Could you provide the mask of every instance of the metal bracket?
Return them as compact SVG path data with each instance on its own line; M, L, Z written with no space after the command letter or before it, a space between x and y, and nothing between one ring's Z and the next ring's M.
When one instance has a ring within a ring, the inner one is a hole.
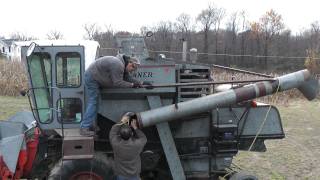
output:
M164 122L156 125L163 149L165 153L168 164L173 178L173 180L186 180L186 179L182 165L179 157L171 131L168 122ZM147 96L147 98L149 105L151 109L157 108L162 106L161 100L159 96Z

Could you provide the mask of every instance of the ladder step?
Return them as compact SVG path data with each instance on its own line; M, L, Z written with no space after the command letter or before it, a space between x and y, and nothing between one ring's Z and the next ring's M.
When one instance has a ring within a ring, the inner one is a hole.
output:
M89 137L81 136L79 133L79 129L66 129L64 134L66 135L63 140L63 160L80 159L89 159L93 158L94 154L94 137Z

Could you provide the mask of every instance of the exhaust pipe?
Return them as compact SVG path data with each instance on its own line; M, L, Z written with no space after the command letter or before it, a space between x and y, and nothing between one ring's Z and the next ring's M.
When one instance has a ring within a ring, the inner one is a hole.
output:
M233 89L199 98L184 102L178 103L178 108L173 105L166 106L142 112L137 113L138 122L140 128L147 127L160 123L174 120L179 119L193 115L199 113L205 112L218 107L226 106L268 95L278 92L289 90L294 88L298 88L303 95L309 100L315 99L319 92L319 82L307 69L299 71L275 78L273 82L267 81L260 82L253 84L247 85L243 87L237 89Z

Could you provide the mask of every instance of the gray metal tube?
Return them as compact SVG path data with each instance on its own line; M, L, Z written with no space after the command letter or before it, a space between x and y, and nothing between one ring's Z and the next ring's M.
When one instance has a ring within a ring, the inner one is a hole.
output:
M187 41L183 40L183 44L182 55L182 61L186 62L187 60Z
M318 93L319 89L319 81L314 81L311 73L307 70L302 70L297 72L296 72L279 77L274 79L276 80L272 82L266 81L248 85L237 89L222 92L191 100L189 101L178 103L178 108L173 105L166 106L142 112L137 114L140 128L151 126L159 123L183 118L192 115L199 113L205 112L218 107L235 104L241 102L268 95L275 93L277 91L283 91L288 90L294 88L298 88L300 89L302 85L305 86L304 89L309 89L302 92L309 100L315 98Z

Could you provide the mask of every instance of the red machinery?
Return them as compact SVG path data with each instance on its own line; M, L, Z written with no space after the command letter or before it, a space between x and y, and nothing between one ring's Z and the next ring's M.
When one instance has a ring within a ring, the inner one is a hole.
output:
M31 173L39 142L39 138L40 132L39 128L35 127L35 120L30 112L20 112L15 115L6 121L0 121L0 179L4 180L15 179L19 179L22 177L27 177Z

